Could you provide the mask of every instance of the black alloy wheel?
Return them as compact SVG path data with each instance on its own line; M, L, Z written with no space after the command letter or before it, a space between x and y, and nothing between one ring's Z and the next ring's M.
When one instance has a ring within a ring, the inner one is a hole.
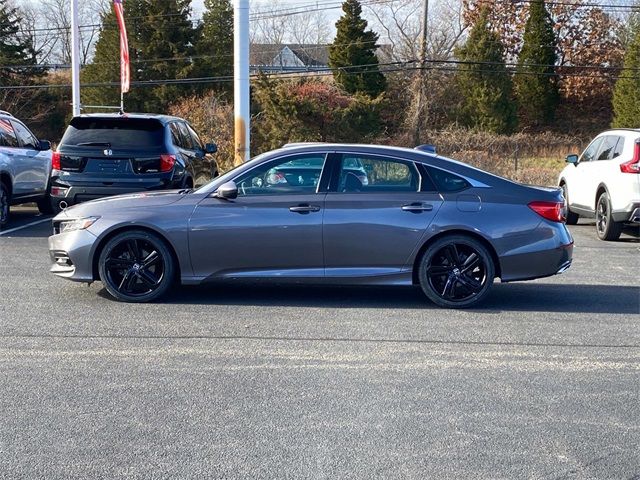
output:
M608 192L603 192L598 199L596 207L596 229L598 237L602 240L610 241L618 239L622 232L622 223L613 221L610 202Z
M419 274L420 284L426 296L439 306L451 308L462 308L469 307L478 303L486 296L493 282L495 275L495 267L491 255L482 243L470 237L462 236L451 236L439 239L426 251L421 261Z
M8 223L10 206L9 203L9 193L7 188L4 183L0 182L0 229Z
M108 292L118 300L129 302L146 302L154 300L162 296L172 284L175 273L174 260L164 241L157 236L145 231L129 231L117 235L108 241L101 253L99 260L99 270L100 278Z

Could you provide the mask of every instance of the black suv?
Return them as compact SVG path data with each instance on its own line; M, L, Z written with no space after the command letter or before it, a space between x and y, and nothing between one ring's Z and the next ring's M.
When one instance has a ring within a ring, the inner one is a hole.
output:
M151 190L191 188L202 185L218 175L218 167L211 155L216 152L216 144L204 144L190 125L183 119L171 116L142 114L89 114L73 117L52 159L51 188L51 198L54 209L59 210L68 205L106 196Z

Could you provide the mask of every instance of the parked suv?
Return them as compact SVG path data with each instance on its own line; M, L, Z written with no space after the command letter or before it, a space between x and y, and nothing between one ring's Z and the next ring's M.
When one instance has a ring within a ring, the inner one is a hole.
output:
M618 129L602 132L593 140L580 156L574 154L568 155L566 160L569 164L564 168L559 177L559 184L563 189L567 212L566 217L567 224L575 224L580 216L595 218L598 237L603 240L615 240L619 238L624 224L640 224L640 129Z
M52 159L51 195L53 208L59 210L65 206L105 196L152 190L191 188L205 184L218 174L218 165L211 155L216 152L216 145L212 143L204 144L191 126L183 119L171 116L143 114L90 114L73 117Z
M45 140L40 140L19 120L6 111L0 111L0 229L8 222L10 206L23 203L37 202L39 210L43 213L52 213L48 193L48 184L51 167L51 143Z

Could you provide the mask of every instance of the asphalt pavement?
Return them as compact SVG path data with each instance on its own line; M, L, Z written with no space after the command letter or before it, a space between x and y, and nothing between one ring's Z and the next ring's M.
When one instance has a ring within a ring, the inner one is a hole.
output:
M71 283L50 275L46 241L51 225L29 207L15 210L11 224L0 236L0 478L451 478L640 479L640 237L629 230L618 243L597 240L592 222L570 227L575 239L574 264L565 274L529 282L496 285L482 308L462 311L437 309L417 289L225 286L176 288L165 302L148 305L121 304L111 300L98 281L90 286Z

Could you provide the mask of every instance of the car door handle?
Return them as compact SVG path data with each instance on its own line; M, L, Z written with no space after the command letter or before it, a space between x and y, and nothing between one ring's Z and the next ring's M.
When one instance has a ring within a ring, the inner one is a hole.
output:
M429 204L417 203L412 203L410 204L404 205L400 208L404 211L413 212L420 213L418 212L428 211L432 211L433 209L433 205Z
M293 206L289 207L289 211L291 212L298 213L303 213L301 214L312 212L316 212L320 211L320 206L312 205L296 205L298 206Z

